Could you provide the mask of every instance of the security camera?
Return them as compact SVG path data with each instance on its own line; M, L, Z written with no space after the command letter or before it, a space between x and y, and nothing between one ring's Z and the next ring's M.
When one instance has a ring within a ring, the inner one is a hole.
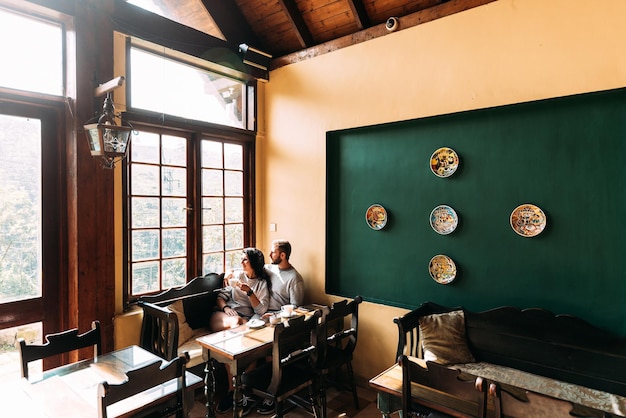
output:
M399 22L398 18L394 17L391 17L387 19L385 26L388 31L391 32L395 31L398 27L399 26Z

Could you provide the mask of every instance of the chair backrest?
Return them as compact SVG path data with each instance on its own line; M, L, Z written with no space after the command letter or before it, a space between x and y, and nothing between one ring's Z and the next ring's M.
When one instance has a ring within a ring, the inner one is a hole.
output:
M94 348L94 357L100 355L102 351L101 346L101 331L99 321L92 321L92 329L82 334L78 334L78 329L72 329L57 333L47 334L45 337L46 342L43 344L27 344L23 338L18 339L21 361L22 371L22 377L29 379L29 374L28 365L30 362L69 352L91 346Z
M272 376L270 384L268 387L268 392L276 394L279 390L283 374L283 368L292 365L297 362L303 365L303 367L313 367L317 360L317 340L319 321L321 314L320 310L315 312L308 318L301 316L296 317L288 321L287 324L280 323L275 326L272 353ZM300 390L297 388L289 388L295 391Z
M475 417L482 418L486 417L487 393L487 384L481 377L469 380L462 379L459 371L433 362L425 362L428 367L424 368L403 355L400 359L403 377L402 382L402 408L403 414L410 414L413 409L411 386L413 382L420 384L444 393L451 398L438 404L428 405L432 408L446 413L453 413L469 417Z
M150 303L139 301L138 304L143 308L143 317L139 345L148 351L158 356L167 360L172 360L177 356L179 333L179 324L177 314L164 307Z
M188 353L184 353L164 364L158 360L143 367L126 372L127 378L125 382L116 385L103 382L98 385L98 418L107 418L107 408L116 403L151 389L156 389L151 393L145 395L145 405L138 405L137 414L132 416L152 414L159 416L169 416L174 414L178 417L186 417L187 409L184 396L186 387L185 370L185 365L189 359ZM161 385L168 383L174 385L173 390L166 390Z
M329 311L324 314L322 318L318 340L319 346L319 362L323 364L325 359L327 350L329 345L342 349L347 358L351 358L353 352L356 347L358 334L358 311L359 305L362 301L362 296L357 296L350 302L346 300L333 303ZM349 328L344 328L348 319L350 323Z
M571 413L573 406L570 402L527 391L520 390L520 393L515 395L506 390L502 389L499 384L491 383L489 386L489 393L495 398L495 418L509 417L512 418L523 418L527 417L540 418L571 418Z

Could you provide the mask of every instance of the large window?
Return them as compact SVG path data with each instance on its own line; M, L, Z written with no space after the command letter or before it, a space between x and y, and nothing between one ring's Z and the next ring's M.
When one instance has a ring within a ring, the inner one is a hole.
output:
M253 108L254 89L244 81L228 78L191 65L131 47L129 83L132 109L126 115L136 127L138 134L132 136L126 173L127 195L127 279L128 299L184 284L193 277L211 272L221 272L239 265L241 250L251 244L253 227L251 191L253 180L254 133L248 122L250 118L246 112Z

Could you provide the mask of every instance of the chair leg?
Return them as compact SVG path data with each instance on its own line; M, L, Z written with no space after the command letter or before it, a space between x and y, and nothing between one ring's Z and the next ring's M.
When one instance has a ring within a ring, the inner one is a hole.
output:
M314 418L320 418L320 416L318 412L320 407L320 405L318 405L315 386L311 385L308 387L309 395L312 411ZM323 413L325 414L325 410ZM325 398L324 401L325 403Z
M282 418L283 416L283 401L277 402L279 401L275 401L275 413L274 417L278 418Z
M319 388L318 390L320 402L320 414L321 418L326 418L327 414L326 397L326 378L324 373L319 374L319 380L318 384Z
M354 405L357 411L358 409L359 411L359 404L357 392L356 382L354 376L353 368L352 367L351 362L347 362L347 368L349 376L349 382L351 386L353 395Z

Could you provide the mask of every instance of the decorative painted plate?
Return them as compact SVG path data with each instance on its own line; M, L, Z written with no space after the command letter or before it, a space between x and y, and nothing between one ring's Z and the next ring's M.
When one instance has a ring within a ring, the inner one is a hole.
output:
M432 172L437 176L443 178L451 176L457 169L459 164L459 158L456 152L450 148L447 147L443 147L436 150L432 155L430 159L430 167Z
M456 266L452 259L447 256L443 255L436 255L430 260L429 265L429 271L430 275L437 283L444 284L449 284L455 279L457 272Z
M439 205L433 209L430 215L430 224L434 231L440 234L445 235L449 234L455 230L458 224L458 217L456 212L450 206L444 205Z
M375 230L380 230L386 225L387 221L387 213L384 207L378 204L373 204L367 209L365 217L367 223L369 227Z
M510 216L510 225L515 232L521 236L526 237L533 237L541 233L545 228L547 220L546 216L540 208L532 204L523 204L514 209Z

